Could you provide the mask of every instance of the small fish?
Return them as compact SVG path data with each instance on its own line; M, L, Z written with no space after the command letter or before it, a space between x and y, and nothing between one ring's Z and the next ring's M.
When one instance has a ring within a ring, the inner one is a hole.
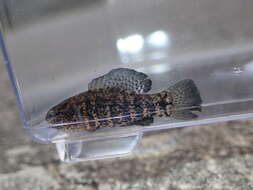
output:
M104 127L121 127L133 125L138 125L147 126L153 123L154 116L165 117L170 117L182 120L193 119L199 117L192 111L201 111L201 105L202 101L198 90L193 80L189 79L182 80L167 89L155 94L141 94L150 91L152 82L146 74L138 72L134 70L123 68L115 69L103 76L93 80L89 84L89 90L69 98L60 103L49 110L46 116L46 121L54 125L50 127L67 131L81 131L79 130L95 131L99 128Z

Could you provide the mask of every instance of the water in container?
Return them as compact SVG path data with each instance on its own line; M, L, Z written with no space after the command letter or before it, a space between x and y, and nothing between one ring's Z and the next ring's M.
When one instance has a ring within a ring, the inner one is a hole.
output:
M241 2L234 0L176 0L168 1L134 0L126 1L103 0L87 1L75 0L70 2L65 0L19 1L0 0L1 46L3 57L16 95L25 131L36 140L43 143L55 143L60 157L64 161L89 160L126 155L132 151L142 136L143 132L228 120L252 117L253 109L253 32L252 14L253 2L249 0Z

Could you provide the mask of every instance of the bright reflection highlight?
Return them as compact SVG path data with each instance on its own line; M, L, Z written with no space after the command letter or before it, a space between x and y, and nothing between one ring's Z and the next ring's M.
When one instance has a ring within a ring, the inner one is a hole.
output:
M245 70L251 72L253 72L253 61L250 62L245 65Z
M150 68L150 72L154 74L158 74L163 73L169 70L170 70L170 69L169 65L164 63L165 64L160 64L151 66Z
M147 41L150 46L159 47L164 47L168 45L169 45L170 42L167 34L163 31L156 31L152 33L147 37Z
M132 35L123 39L118 39L117 42L117 49L122 53L136 53L140 52L143 48L144 42L144 40L142 36L138 34L134 34L136 35Z
M163 52L153 52L155 53L151 53L149 56L150 59L153 60L160 60L166 58L166 54Z

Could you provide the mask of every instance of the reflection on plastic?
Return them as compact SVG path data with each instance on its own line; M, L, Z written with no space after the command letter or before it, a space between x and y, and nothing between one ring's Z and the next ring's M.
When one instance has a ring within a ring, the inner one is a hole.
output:
M253 61L250 62L245 65L245 70L249 72L252 72L253 70Z
M154 60L160 60L166 58L167 58L167 54L164 52L153 52L155 53L150 53L148 57L149 59Z
M146 36L141 35L139 34L135 34L128 36L124 38L119 38L116 43L117 49L120 56L121 62L126 63L134 62L132 63L134 63L146 61L163 60L167 58L168 51L168 47L170 47L170 36L165 32L161 30L158 30L153 32Z
M132 35L123 39L118 39L117 42L117 49L122 53L127 53L134 54L140 52L142 50L144 42L144 40L142 36L138 34L134 34L136 35Z
M127 155L131 153L141 138L142 137L142 133L138 132L130 134L131 133L126 136L109 137L107 138L97 140L85 141L79 140L81 141L69 142L62 142L56 143L58 154L61 160L67 162L74 162L88 160L102 159L105 158L121 156Z
M163 73L169 70L170 70L170 68L168 64L164 63L165 64L160 64L154 65L150 67L150 73L157 74Z
M243 72L241 68L239 67L234 67L233 70L234 73L238 75Z
M147 42L149 46L153 47L160 48L167 46L171 45L170 44L170 40L167 34L163 31L156 31L152 33L147 37Z

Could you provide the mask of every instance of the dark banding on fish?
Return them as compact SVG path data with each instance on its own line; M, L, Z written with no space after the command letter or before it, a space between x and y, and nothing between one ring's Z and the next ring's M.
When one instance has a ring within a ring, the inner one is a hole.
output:
M148 92L151 88L152 84L152 82L147 75L141 72L138 72L132 69L122 68L118 68L112 70L108 73L100 77L94 79L88 84L88 88L89 90L98 89L114 88L116 87L124 90L129 92L144 93Z
M201 105L202 101L198 90L193 80L189 79L182 80L165 90L154 94L138 94L137 86L127 84L127 72L134 79L129 79L130 84L140 83L142 77L144 81L148 79L147 75L128 69L123 69L113 70L107 74L92 81L89 86L90 90L69 98L50 109L46 116L46 120L51 123L53 128L60 129L73 132L81 130L94 131L102 127L120 127L134 125L139 125L146 126L153 123L154 116L162 117L163 116L183 120L193 119L199 117L193 112L197 111L201 111ZM112 84L106 84L106 81L111 81L121 76L119 75L122 74L122 83ZM137 81L134 82L135 78ZM145 92L144 90L140 92Z

